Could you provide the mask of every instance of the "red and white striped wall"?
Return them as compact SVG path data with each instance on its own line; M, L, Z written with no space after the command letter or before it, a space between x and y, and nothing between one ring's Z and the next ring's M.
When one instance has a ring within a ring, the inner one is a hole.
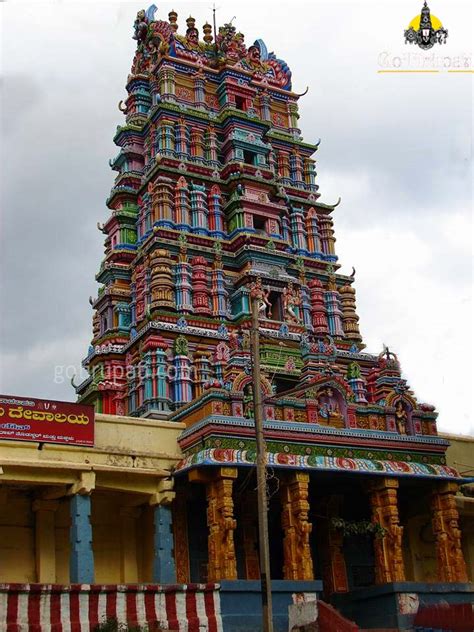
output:
M166 586L148 584L138 585L94 585L0 584L0 632L90 632L98 624L109 618L116 618L118 622L133 625L148 626L149 632L161 630L181 632L222 632L222 625L218 587L214 584L197 584Z

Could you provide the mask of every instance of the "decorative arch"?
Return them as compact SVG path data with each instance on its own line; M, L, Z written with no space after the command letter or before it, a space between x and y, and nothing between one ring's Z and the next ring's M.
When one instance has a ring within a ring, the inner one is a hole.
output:
M329 377L325 375L321 375L316 377L306 383L304 389L299 389L303 395L310 393L317 392L322 386L328 386L339 392L346 403L348 399L352 396L352 391L348 384L341 378L337 376Z
M413 397L407 393L400 394L395 391L391 391L386 397L386 405L392 407L396 404L398 400L402 400L409 404L413 410L417 408L418 404L414 397Z
M246 373L242 371L235 378L232 385L232 390L237 391L243 391L248 384L252 382L252 377ZM260 376L260 380L262 388L264 394L270 396L272 393L272 387L270 381L265 376L261 374Z

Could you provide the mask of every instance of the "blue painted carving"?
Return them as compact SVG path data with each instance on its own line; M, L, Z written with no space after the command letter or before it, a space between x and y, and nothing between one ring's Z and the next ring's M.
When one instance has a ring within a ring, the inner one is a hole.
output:
M176 584L176 573L173 550L172 516L170 506L159 505L155 507L154 520L155 529L154 540L153 581L161 584L166 583Z
M90 584L94 582L94 559L92 547L92 527L90 522L91 504L91 498L87 495L79 495L77 494L71 497L70 506L71 525L70 532L70 583L79 583Z

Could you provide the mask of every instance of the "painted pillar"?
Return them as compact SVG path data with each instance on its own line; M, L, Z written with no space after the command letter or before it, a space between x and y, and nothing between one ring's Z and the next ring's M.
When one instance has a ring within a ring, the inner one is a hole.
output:
M59 505L58 501L34 500L32 509L35 514L35 544L36 566L36 581L40 583L56 583L56 553L55 530L55 513Z
M332 336L344 337L344 332L341 319L342 315L342 312L340 308L338 292L332 291L327 291L325 294L325 303L329 327L329 331Z
M161 584L165 583L176 584L176 571L173 553L174 547L172 514L170 505L159 504L154 509L154 524L155 528L154 535L153 581Z
M175 374L173 378L173 399L176 405L178 406L191 401L193 397L191 373L191 362L189 356L189 351L187 339L182 335L177 337L174 343L174 357L173 362L175 370Z
M120 562L121 574L121 583L137 583L138 579L137 548L137 518L141 515L141 510L136 507L122 507L120 511L121 525L121 558Z
M211 351L199 350L196 354L194 364L196 375L194 383L195 383L195 397L197 397L203 393L204 393L205 387L209 382L211 377L211 369L209 357Z
M174 263L166 249L156 249L150 256L148 261L150 276L149 286L151 295L151 309L168 308L173 308L176 306L174 292L174 282L172 272Z
M164 410L169 410L170 397L167 370L167 364L166 349L168 348L164 345L156 350L156 360L155 364L156 370L156 397L159 401L159 409Z
M174 202L173 189L173 183L171 179L161 175L156 181L153 193L152 202L152 210L153 222L159 221L163 224L168 225L172 228L174 228L173 221L173 215L174 211L173 206Z
M172 505L173 517L174 539L174 551L176 566L176 579L178 583L190 583L190 570L189 549L188 532L187 509L187 499L185 490L181 487L180 491L177 491L175 500Z
M213 314L221 318L225 318L228 314L228 293L225 284L222 259L222 250L220 243L216 243L214 249L215 255L214 268L211 274L211 304Z
M216 184L210 190L208 198L209 218L209 230L213 233L224 233L224 215L222 209L221 190Z
M318 229L317 214L314 208L310 208L308 212L306 219L306 223L307 239L308 249L310 254L314 254L321 255L321 246L319 234Z
M321 215L319 218L319 232L321 240L322 249L323 253L333 260L336 259L335 254L335 240L333 228L333 222L331 217L327 215Z
M287 580L314 580L313 565L309 540L312 526L308 519L309 506L308 497L309 474L301 472L293 472L282 480L280 489L282 508L282 525L284 533L283 549L284 555L283 577Z
M316 174L315 169L315 161L307 157L304 162L304 179L306 184L310 186L313 190L317 189L315 185Z
M207 316L211 316L210 301L210 291L208 286L207 263L206 258L199 256L191 259L192 273L193 303L194 312L197 314L202 314Z
M285 213L282 217L281 221L282 223L282 236L283 240L289 243L290 241L290 220L288 216L288 213Z
M176 302L177 311L189 313L193 311L192 298L192 283L191 281L192 277L191 266L187 261L185 255L181 256L175 268L175 280Z
M303 209L294 207L292 209L291 220L292 242L294 247L298 253L307 254L307 237L304 219Z
M335 275L333 271L329 271L328 278L328 289L325 293L325 301L329 331L332 336L341 337L345 336L342 324L342 311L340 305L340 297L337 288Z
M386 530L382 537L375 535L374 539L376 584L380 584L401 581L405 581L405 575L402 551L402 542L403 528L399 524L399 517L397 501L397 490L399 486L398 480L394 478L382 478L371 483L370 499L372 510L372 522L377 523Z
M160 130L159 141L159 148L161 153L168 154L173 154L175 147L175 134L174 125L173 121L163 120L161 124Z
M208 224L208 210L207 205L206 190L204 185L199 185L191 183L190 188L191 218L191 224L194 232L202 234L207 234Z
M261 96L260 102L261 106L261 117L263 120L270 121L271 119L271 111L270 107L271 97L267 92L263 92Z
M324 300L324 293L322 283L316 278L309 282L311 306L312 323L315 334L321 334L325 335L329 332L327 318L326 308Z
M217 166L218 164L217 141L217 137L214 126L211 125L208 129L206 139L206 148L207 146L206 154L207 160L212 164Z
M466 566L461 545L461 531L458 526L459 516L455 499L458 488L457 483L446 482L438 485L433 493L431 501L432 519L432 526L436 541L437 565L438 580L442 582L468 582Z
M162 66L159 72L160 89L161 101L175 101L175 90L176 86L175 79L175 70L170 66L164 65L166 66Z
M205 151L204 140L204 135L203 131L199 128L192 128L190 138L191 138L190 145L190 152L192 157L197 158L203 159Z
M346 339L355 341L356 342L361 342L362 338L360 334L358 322L359 318L356 312L355 289L347 284L338 289L341 298L342 308L342 323Z
M206 106L205 99L205 79L204 74L201 72L195 76L194 81L194 92L195 106L200 107L198 106L204 107Z
M211 274L211 300L214 315L223 319L227 317L227 300L228 294L225 285L223 270L216 266Z
M290 162L291 178L294 184L297 185L303 182L303 167L301 158L297 152L294 152L290 157Z
M94 559L92 547L92 526L90 521L91 509L91 496L76 494L71 497L70 504L71 525L70 534L70 583L82 583L89 584L94 582Z
M299 116L298 111L298 107L296 102L288 102L287 107L288 114L289 120L290 133L298 134L301 132L298 128L298 122Z
M208 482L206 488L206 493L208 505L207 512L207 520L209 529L208 544L208 581L212 582L224 579L232 580L237 579L237 569L234 542L234 531L236 527L236 521L234 517L234 507L232 494L233 482L238 476L237 468L224 467L219 469L215 479Z
M185 120L181 118L175 128L175 146L177 154L180 158L184 158L188 157L189 153L189 131L187 130Z
M278 175L283 183L290 183L290 171L289 156L288 152L279 151L277 157L277 161Z

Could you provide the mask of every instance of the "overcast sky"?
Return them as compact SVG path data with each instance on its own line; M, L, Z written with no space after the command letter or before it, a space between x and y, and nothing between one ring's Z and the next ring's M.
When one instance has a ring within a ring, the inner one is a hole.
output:
M295 92L310 91L300 102L300 126L307 142L323 139L316 157L321 201L330 203L343 198L334 215L338 257L346 274L355 266L358 309L362 332L369 351L379 353L384 342L399 355L404 375L419 399L438 406L440 430L474 434L472 415L472 161L472 75L463 73L379 74L379 61L422 51L404 44L403 31L422 6L421 0L288 3L218 1L218 24L231 20L245 35L247 46L259 37L292 68ZM95 226L109 216L105 202L115 177L107 163L118 151L111 141L117 125L124 121L116 103L127 96L124 88L136 44L131 38L133 22L143 3L91 2L9 2L0 4L2 31L1 281L2 353L0 364L0 392L73 401L74 392L67 381L55 380L56 367L75 367L78 373L91 338L91 308L87 299L98 291L94 278L103 255L103 236ZM472 1L432 0L429 7L449 31L447 43L427 53L451 60L472 54ZM156 2L160 19L175 8L182 33L186 17L192 12L199 26L212 19L210 3Z

